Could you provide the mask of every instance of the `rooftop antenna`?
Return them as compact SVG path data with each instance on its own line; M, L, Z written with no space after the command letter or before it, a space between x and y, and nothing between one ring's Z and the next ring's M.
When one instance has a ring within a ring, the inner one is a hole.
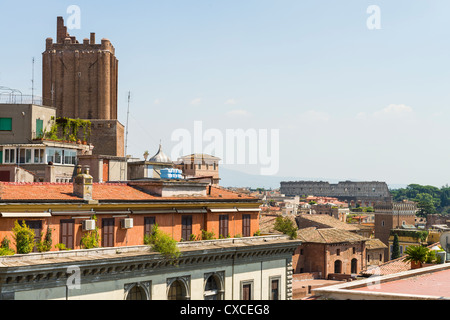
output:
M32 81L31 79L32 85L32 99L31 104L34 104L34 69L35 59L33 56L32 61Z
M127 158L128 154L127 156L128 139L128 127L129 121L130 103L131 93L129 90L128 95L128 109L127 114L126 131L125 148L125 157Z

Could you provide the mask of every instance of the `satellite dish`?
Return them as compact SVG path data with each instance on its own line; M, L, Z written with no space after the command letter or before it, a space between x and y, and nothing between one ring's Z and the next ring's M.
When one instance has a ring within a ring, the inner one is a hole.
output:
M444 231L440 237L440 243L442 248L448 253L450 252L450 231L446 231L445 233Z

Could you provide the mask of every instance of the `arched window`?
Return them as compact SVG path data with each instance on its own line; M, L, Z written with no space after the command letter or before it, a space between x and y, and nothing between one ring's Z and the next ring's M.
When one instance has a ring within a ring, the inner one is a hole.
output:
M336 260L335 263L335 268L334 273L338 274L342 273L342 261L340 260Z
M204 292L205 290L204 299L207 300L221 300L221 295L220 291L221 289L220 280L214 275L210 275L206 282Z
M137 285L136 285L129 291L127 295L126 300L147 300L147 298L145 290L141 287Z
M351 264L351 272L352 274L356 274L357 272L357 263L358 263L357 259L352 259Z
M151 282L138 282L140 283L135 283L125 284L124 288L125 290L125 299L128 300L150 300L150 292Z
M175 280L171 285L168 294L168 300L186 300L186 289L184 283L179 280Z

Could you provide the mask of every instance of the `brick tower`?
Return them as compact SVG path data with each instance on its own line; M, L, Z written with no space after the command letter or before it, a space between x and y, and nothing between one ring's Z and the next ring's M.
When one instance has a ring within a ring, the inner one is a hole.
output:
M94 154L100 154L124 157L124 126L117 121L118 75L118 61L115 55L115 48L108 39L102 39L100 44L95 44L95 33L90 33L90 39L85 38L81 44L76 38L68 33L62 17L57 17L57 31L56 44L51 37L46 39L46 49L43 53L43 73L42 96L44 105L56 107L56 117L66 117L92 120L92 127L91 142L95 145Z

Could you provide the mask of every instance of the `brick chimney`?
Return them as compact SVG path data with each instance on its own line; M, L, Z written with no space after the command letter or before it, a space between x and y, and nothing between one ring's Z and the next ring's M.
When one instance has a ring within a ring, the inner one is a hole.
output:
M73 188L73 193L84 200L89 201L93 199L92 197L93 187L93 178L89 173L90 169L89 166L85 166L83 171L81 166L79 164L77 167L77 174L75 178L74 177Z

